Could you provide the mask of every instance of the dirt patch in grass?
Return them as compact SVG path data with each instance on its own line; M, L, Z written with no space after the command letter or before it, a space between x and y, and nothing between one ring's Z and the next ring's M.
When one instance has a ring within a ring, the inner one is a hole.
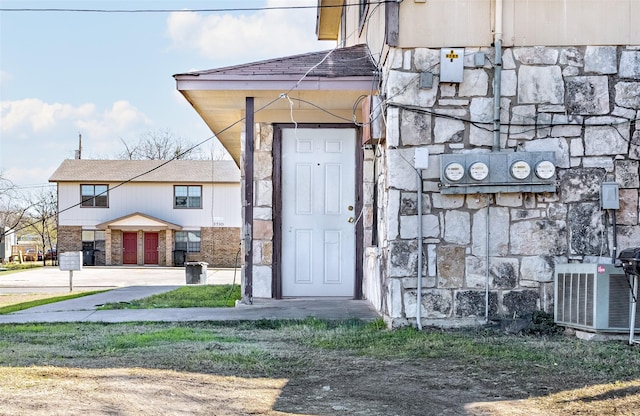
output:
M332 324L311 320L300 323L266 322L242 323L188 323L0 325L0 414L23 415L311 415L529 415L572 415L635 414L640 406L640 350L620 344L598 344L562 337L505 336L483 333L418 332L410 330L388 331L372 325L353 323Z
M0 307L18 304L37 300L50 298L58 295L49 293L36 293L32 294L0 294Z
M281 415L287 414L271 410L286 380L270 378L244 378L138 368L81 369L77 368L31 367L27 368L3 368L0 374L0 381L4 385L2 389L0 413L8 415L211 415L241 415L248 414Z

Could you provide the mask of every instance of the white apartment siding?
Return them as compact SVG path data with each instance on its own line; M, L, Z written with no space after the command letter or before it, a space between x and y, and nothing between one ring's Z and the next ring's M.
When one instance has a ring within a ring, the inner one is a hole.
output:
M173 184L141 183L135 183L127 184L109 191L109 208L84 208L79 206L80 200L80 182L59 183L58 193L59 203L59 226L81 226L87 228L93 227L97 224L138 212L164 220L181 226L186 229L198 229L202 227L241 227L240 208L240 188L239 184L218 183L213 186L206 184L202 185L202 203L203 209L173 209ZM205 207L213 207L213 212ZM110 189L116 184L109 184Z
M640 32L638 28L640 12L640 1L636 0L503 0L503 46L620 45L636 45L640 43ZM440 47L474 47L490 46L493 42L495 0L429 0L424 2L401 2L399 6L399 48ZM368 44L375 58L385 50L383 34L385 7L370 5L367 23L361 30L357 5L346 8L345 30L346 46L362 43Z

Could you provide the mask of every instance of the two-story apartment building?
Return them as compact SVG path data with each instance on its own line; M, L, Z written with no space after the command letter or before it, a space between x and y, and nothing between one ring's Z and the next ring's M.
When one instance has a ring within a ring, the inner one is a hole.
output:
M240 174L236 164L229 160L64 160L49 180L57 184L58 200L58 252L83 250L85 265L181 265L186 261L203 261L217 267L233 267L240 247Z
M414 0L393 2L320 0L315 29L319 39L337 41L333 50L175 76L178 89L214 131L224 131L220 140L241 165L243 180L244 298L333 295L367 298L391 325L460 325L554 309L554 267L561 263L611 261L619 248L640 246L639 204L640 32L640 2L634 0Z

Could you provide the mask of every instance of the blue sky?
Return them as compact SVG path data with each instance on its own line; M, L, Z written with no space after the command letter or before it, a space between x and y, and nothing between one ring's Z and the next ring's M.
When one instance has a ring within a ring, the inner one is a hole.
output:
M213 68L313 51L330 49L335 45L330 42L318 42L315 37L315 8L305 9L209 12L117 13L38 11L0 11L0 173L28 192L48 183L48 178L63 160L74 157L80 133L83 141L82 158L111 159L124 150L123 140L133 144L144 134L168 130L176 137L191 143L200 143L212 134L197 114L176 90L173 74ZM189 0L103 1L99 0L63 1L0 0L0 9L62 9L140 10L227 9L285 6L317 5L317 0ZM213 141L209 141L202 150L209 154Z

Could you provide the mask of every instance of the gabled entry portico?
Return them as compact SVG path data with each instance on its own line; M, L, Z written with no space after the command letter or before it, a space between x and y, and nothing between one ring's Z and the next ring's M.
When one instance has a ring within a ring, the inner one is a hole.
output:
M253 297L270 298L313 296L342 296L359 299L362 295L362 221L357 220L361 211L362 169L363 152L361 144L362 98L376 90L376 67L365 44L351 47L310 53L217 69L174 75L178 89L197 111L241 168L243 193L243 217L242 244L244 255L242 274L243 301L251 304ZM289 129L292 137L312 134L302 141L283 139L282 129ZM325 157L340 147L341 160L337 161ZM319 130L326 129L324 139L312 136ZM322 161L316 152L315 145L323 149ZM351 137L342 142L344 132ZM290 218L298 222L289 225Z
M132 213L132 214L96 225L101 229L105 229L105 265L173 265L173 251L172 251L174 232L183 228L178 225L141 213Z

